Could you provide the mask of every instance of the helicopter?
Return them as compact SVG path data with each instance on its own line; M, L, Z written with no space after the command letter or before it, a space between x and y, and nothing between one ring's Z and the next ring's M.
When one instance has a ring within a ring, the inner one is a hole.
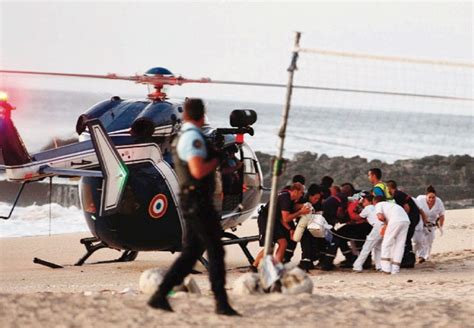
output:
M181 128L183 107L182 102L171 102L163 90L163 86L180 85L187 83L212 83L210 79L188 79L175 75L164 67L154 67L142 75L124 76L114 74L100 75L0 70L0 74L22 74L50 76L126 80L149 86L150 93L143 99L125 99L115 96L97 103L77 118L76 131L79 136L78 142L32 154L28 152L14 124L11 113L14 108L5 97L0 98L0 172L4 172L8 180L21 183L9 215L0 217L9 220L25 186L29 183L53 177L79 177L79 198L84 218L93 237L80 239L87 251L74 265L82 265L96 251L107 247L122 251L122 255L114 261L123 262L134 261L140 251L162 251L177 252L181 250L183 237L186 232L179 204L179 185L171 154L171 142ZM205 124L204 135L212 145L225 155L242 163L230 178L217 169L214 203L221 216L224 245L238 244L251 265L254 260L247 247L248 243L258 240L258 236L239 237L227 230L233 231L253 214L259 205L264 188L261 168L255 153L244 140L244 134L254 135L252 126L257 120L257 113L251 109L235 109L230 116L230 128L214 128ZM201 256L200 260L207 268L207 260Z

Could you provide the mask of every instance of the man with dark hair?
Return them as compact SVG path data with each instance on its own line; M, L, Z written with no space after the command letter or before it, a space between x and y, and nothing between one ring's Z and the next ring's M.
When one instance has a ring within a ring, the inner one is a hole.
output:
M344 190L343 192L345 192L350 197L354 195L355 193L360 191L361 190L356 190L352 183L347 182L342 184L341 185L341 191Z
M320 188L322 189L323 199L326 199L330 197L331 196L331 192L330 189L334 181L332 177L328 176L324 176L321 180Z
M408 215L410 222L406 240L404 253L401 265L402 268L414 268L416 261L416 256L413 250L412 240L415 230L415 229L419 222L420 218L420 213L419 209L417 205L411 196L403 192L397 188L397 183L393 180L388 180L387 185L388 189L391 195L397 204L404 208Z
M230 316L239 314L230 306L225 288L225 276L224 249L221 241L222 233L219 216L214 207L213 201L214 185L214 175L219 162L218 158L212 158L201 129L204 124L204 105L201 99L187 99L184 105L184 112L183 116L184 122L179 135L173 142L173 158L180 185L180 204L184 219L185 229L182 252L165 275L157 290L150 299L148 303L151 307L168 311L173 311L167 299L168 294L174 286L181 284L184 279L192 270L196 262L206 249L209 259L209 277L216 302L216 313Z
M303 185L305 185L305 177L302 175L298 174L294 176L293 175L292 182L293 183L294 183L298 182L302 184Z
M368 178L370 182L373 186L372 192L374 196L381 196L385 197L386 200L390 201L392 198L385 183L381 181L382 176L382 172L381 169L377 168L371 168L368 172Z
M287 186L283 187L281 191L288 190L290 189L292 184L296 183L300 183L301 185L305 186L305 177L302 175L297 174L292 177L292 180L290 185L285 185Z

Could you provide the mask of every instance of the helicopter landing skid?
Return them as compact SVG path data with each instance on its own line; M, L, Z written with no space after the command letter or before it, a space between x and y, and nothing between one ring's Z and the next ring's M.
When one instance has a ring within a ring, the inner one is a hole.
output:
M242 250L248 261L250 265L254 265L253 264L255 260L251 253L250 252L247 247L248 243L260 240L258 235L246 237L241 238L233 234L228 232L224 232L223 237L227 239L222 242L224 246L229 245L238 244Z
M90 237L88 238L81 238L80 243L84 245L87 251L86 254L75 263L75 266L79 266L83 265L88 258L95 252L100 249L109 247L97 238L95 237Z
M75 266L79 266L83 265L88 258L94 253L98 250L105 248L110 248L96 237L90 237L88 238L84 238L80 240L80 243L84 245L87 251L86 254L75 263ZM138 254L138 251L125 250L121 256L118 259L110 261L106 261L107 263L114 262L130 262L135 260ZM103 263L105 262L100 262Z
M258 235L246 237L241 238L233 234L228 232L224 232L222 237L227 239L222 241L223 246L230 245L238 244L242 250L248 261L250 265L254 265L253 264L255 260L250 252L247 247L248 243L251 242L258 241L259 237ZM203 256L198 259L204 267L209 271L209 263L207 259Z

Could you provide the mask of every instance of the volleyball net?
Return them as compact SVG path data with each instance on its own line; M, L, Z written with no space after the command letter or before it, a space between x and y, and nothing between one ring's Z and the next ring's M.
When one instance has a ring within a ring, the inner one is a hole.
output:
M474 64L460 62L344 52L312 48L298 48L297 70L295 75L291 110L287 128L286 155L306 150L331 156L358 156L392 162L398 159L417 158L428 155L474 154L474 138L470 137L473 130L473 106L474 102L473 87Z

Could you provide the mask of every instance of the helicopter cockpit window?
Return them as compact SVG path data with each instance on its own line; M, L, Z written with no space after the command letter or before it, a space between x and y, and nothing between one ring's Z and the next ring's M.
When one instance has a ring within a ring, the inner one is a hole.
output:
M259 171L260 169L256 155L248 145L244 143L241 148L242 152L242 158L244 165L243 169L244 173L244 184L249 188L260 188L262 180L261 174Z
M249 158L244 158L244 173L247 174L257 174L257 171L255 167L254 160Z
M241 150L242 148L242 159L244 163L244 174L256 174L258 173L257 168L255 164L256 159L254 154L246 144L243 144Z
M122 102L115 107L104 114L100 119L104 125L108 132L126 129L130 128L131 124L149 103L147 102Z

